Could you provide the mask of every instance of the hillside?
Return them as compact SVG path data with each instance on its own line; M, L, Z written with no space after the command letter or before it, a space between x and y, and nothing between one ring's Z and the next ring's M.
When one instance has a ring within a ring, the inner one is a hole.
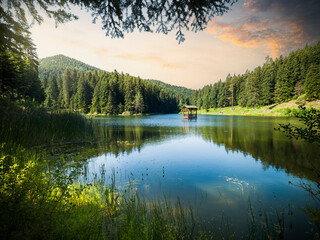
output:
M65 68L73 69L74 68L78 71L90 71L101 70L97 68L89 65L80 61L60 54L61 55L57 55L49 57L44 58L39 60L39 65L38 69L39 73L39 77L41 80L44 76L48 78L52 75L60 75L64 73Z
M286 57L281 56L275 59L267 57L265 63L261 66L256 67L252 72L247 70L244 74L234 75L228 75L225 81L220 81L194 92L192 103L202 109L220 108L236 106L257 108L258 107L282 103L297 99L301 102L317 100L320 99L320 42L313 46L307 46L292 52Z
M45 98L44 105L51 109L70 109L87 113L90 112L96 114L100 113L105 114L122 114L123 112L138 113L170 113L179 111L179 105L189 103L194 91L193 90L168 84L155 80L143 80L138 77L130 76L131 75L115 72L107 72L86 64L78 60L61 55L46 58L39 60L39 74L45 93Z
M78 72L97 71L107 72L100 69L77 60L60 54L53 56L44 58L39 60L39 77L41 81L45 77L49 78L52 75L58 76L63 74L64 70L68 67L70 70L75 68ZM185 87L177 86L165 83L158 80L150 80L145 80L158 86L159 87L177 95L182 99L183 103L188 103L195 91L196 90L189 89Z
M148 81L157 85L161 87L172 91L177 94L189 97L190 99L196 90L189 89L185 87L177 86L165 83L158 80L152 80L148 79L145 81Z
M249 116L274 116L278 117L281 116L283 117L294 116L294 113L299 109L299 105L296 100L291 100L291 101L283 103L264 106L254 108L248 107L243 107L239 106L219 108L214 108L198 110L198 114L207 115L226 115ZM315 101L306 102L305 106L308 110L308 108L314 108L320 110L320 100L313 100Z

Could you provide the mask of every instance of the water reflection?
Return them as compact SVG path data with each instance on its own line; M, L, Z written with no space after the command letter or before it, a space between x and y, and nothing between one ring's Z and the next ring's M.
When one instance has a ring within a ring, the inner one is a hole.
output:
M271 167L279 170L283 170L287 173L310 180L317 180L317 175L313 169L320 169L320 164L319 149L317 145L306 143L300 141L287 139L282 133L274 130L279 124L287 121L287 119L279 118L258 117L214 116L199 116L198 120L193 121L187 120L182 120L180 115L156 115L154 116L132 118L114 117L98 119L95 129L95 134L102 139L97 146L101 153L112 153L117 157L121 154L128 154L134 151L139 151L145 146L169 141L176 138L193 135L198 136L206 141L218 146L224 147L226 153L233 152L237 152L241 153L245 156L251 156L257 161L261 162L265 170ZM197 151L190 154L198 155ZM292 119L289 121L293 122L296 120ZM160 153L154 152L155 155Z
M301 177L308 180L315 180L317 176L313 169L320 169L319 146L286 138L281 132L273 131L281 123L285 123L287 119L282 118L207 116L199 116L196 121L183 121L182 116L173 114L141 117L112 117L95 119L95 134L100 140L94 146L98 151L97 156L90 159L85 166L86 175L85 180L91 182L96 176L107 183L114 181L118 187L126 188L131 185L141 194L150 199L166 198L174 201L178 196L187 204L195 207L197 213L201 218L208 219L223 215L227 216L237 229L241 231L247 227L248 204L249 200L257 214L261 212L271 214L276 220L275 209L282 212L290 205L294 209L313 203L304 190L287 183L296 181L294 177ZM300 239L305 238L305 233L308 228L307 217L300 211L296 211L293 217L288 215L286 236L290 239ZM290 225L295 227L291 232Z

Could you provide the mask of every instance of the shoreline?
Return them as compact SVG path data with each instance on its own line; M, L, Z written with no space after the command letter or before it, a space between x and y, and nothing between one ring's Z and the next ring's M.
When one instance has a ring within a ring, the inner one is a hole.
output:
M259 107L251 108L253 107L242 107L238 106L221 108L211 108L207 110L203 109L197 111L199 115L218 115L233 116L231 115L238 116L259 116L282 117L293 117L295 112L299 109L299 105L294 100L288 102L279 104L275 104ZM310 108L314 108L320 111L320 100L316 100L314 101L308 102L304 105L307 109Z
M283 103L264 106L254 107L243 107L239 106L219 108L211 108L207 110L203 109L197 111L198 115L206 115L229 116L259 116L266 117L264 116L275 117L294 117L294 113L299 109L299 105L296 102L296 100L291 100L291 101ZM84 116L93 117L106 117L110 116L110 117L114 116L129 117L139 117L160 114L164 113L157 113L127 114L114 114L110 115L103 113L94 114L92 113L88 113ZM320 100L317 100L308 102L304 105L307 109L310 108L314 108L320 111ZM181 112L178 113L181 114Z

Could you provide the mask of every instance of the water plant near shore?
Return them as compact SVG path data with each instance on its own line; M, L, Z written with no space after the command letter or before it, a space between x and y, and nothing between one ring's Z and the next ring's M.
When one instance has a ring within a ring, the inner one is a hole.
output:
M27 106L0 98L0 139L4 142L26 146L28 147L40 145L73 141L89 141L93 139L93 135L92 122L82 115L69 112L53 112L49 113L40 108L32 106Z

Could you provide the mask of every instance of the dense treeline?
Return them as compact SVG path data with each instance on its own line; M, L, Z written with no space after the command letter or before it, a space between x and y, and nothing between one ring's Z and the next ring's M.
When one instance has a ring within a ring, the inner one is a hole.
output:
M262 67L259 66L252 71L246 71L245 74L232 76L229 74L224 82L220 81L212 85L209 85L195 92L192 99L193 104L204 109L233 106L237 105L250 107L261 106L284 102L298 98L306 100L311 100L320 99L320 43L314 46L307 46L303 49L292 52L286 57L281 56L274 60L267 56L266 61Z
M133 77L127 74L121 74L115 71L111 73L96 70L94 71L79 71L75 68L72 69L66 68L61 76L51 75L49 78L45 77L42 80L43 87L45 90L45 98L44 105L49 108L56 109L69 109L78 110L85 113L91 112L92 113L121 114L125 111L139 113L145 112L148 113L165 113L178 111L178 104L180 100L180 96L169 90L160 87L153 83L142 80L138 77Z
M29 98L41 102L44 100L44 92L41 86L40 81L38 77L38 67L37 56L35 52L34 46L30 42L30 46L26 47L17 45L15 49L8 49L3 42L0 41L0 96L5 97L9 97L13 99Z
M189 99L191 99L195 90L190 89L185 87L177 86L165 83L161 81L155 80L149 80L149 79L145 81L147 81L151 82L165 89L172 91L178 95L179 95L181 100L180 99L179 105L180 109L183 105L183 104L187 104L189 103Z
M70 109L86 113L90 112L95 113L116 114L120 114L126 111L138 113L162 113L175 112L179 111L178 104L188 103L191 95L190 91L185 95L185 88L181 88L164 84L157 84L151 81L146 81L142 80L138 77L134 77L116 72L110 73L88 65L74 59L59 55L41 60L39 65L33 44L25 51L8 50L2 51L0 55L1 64L0 69L1 73L0 90L0 95L13 99L29 99L34 100L46 107L52 110L63 109ZM38 76L42 76L41 81Z
M125 111L133 113L162 113L175 112L179 111L178 104L188 103L192 96L193 90L181 87L174 86L153 80L145 80L115 71L111 73L99 69L86 64L80 61L61 55L44 58L39 61L39 74L45 94L44 106L53 109L71 109L87 113L121 114Z

